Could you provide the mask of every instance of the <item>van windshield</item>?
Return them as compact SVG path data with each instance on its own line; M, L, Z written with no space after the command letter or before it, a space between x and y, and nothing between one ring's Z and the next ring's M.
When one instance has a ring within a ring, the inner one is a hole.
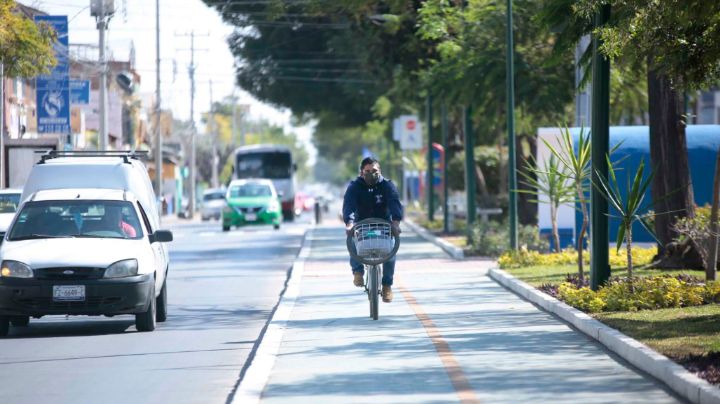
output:
M13 241L31 239L69 237L139 239L143 238L143 231L132 203L125 201L91 200L60 201L38 201L26 203L18 214L17 218L9 232L8 240Z

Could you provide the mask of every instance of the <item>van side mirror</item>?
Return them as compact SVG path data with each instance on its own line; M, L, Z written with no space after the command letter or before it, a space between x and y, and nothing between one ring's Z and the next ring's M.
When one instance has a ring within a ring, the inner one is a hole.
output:
M158 230L153 233L149 235L149 237L150 243L159 242L169 242L173 241L173 235L171 231L167 230Z
M278 198L282 198L284 195L285 194L281 191L278 191L277 194Z

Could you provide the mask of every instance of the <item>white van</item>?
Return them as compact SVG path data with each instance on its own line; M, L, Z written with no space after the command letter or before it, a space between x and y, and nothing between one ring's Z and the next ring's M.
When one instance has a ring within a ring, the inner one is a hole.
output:
M157 229L160 222L154 193L146 169L134 153L104 152L49 152L33 167L21 197L21 205L0 247L0 336L8 335L9 325L27 326L31 317L60 314L83 315L103 315L134 314L137 331L153 331L157 322L165 321L167 316L167 288L166 281L169 263L165 242L172 241L172 232Z

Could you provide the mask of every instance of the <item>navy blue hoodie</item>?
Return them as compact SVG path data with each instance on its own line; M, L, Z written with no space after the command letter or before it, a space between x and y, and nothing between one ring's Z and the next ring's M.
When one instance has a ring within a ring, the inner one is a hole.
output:
M390 180L380 177L378 183L373 186L368 186L362 176L358 176L357 178L349 183L344 196L343 207L343 219L345 223L354 222L369 218L382 218L390 221L395 220L400 221L403 217L403 207L399 198L399 193L394 183Z

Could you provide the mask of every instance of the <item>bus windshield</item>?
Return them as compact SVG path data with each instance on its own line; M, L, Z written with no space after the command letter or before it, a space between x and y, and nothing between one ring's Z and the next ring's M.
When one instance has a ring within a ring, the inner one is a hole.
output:
M259 153L238 154L236 164L238 178L261 178L276 179L291 178L293 169L292 171L291 155L286 152L263 152Z

